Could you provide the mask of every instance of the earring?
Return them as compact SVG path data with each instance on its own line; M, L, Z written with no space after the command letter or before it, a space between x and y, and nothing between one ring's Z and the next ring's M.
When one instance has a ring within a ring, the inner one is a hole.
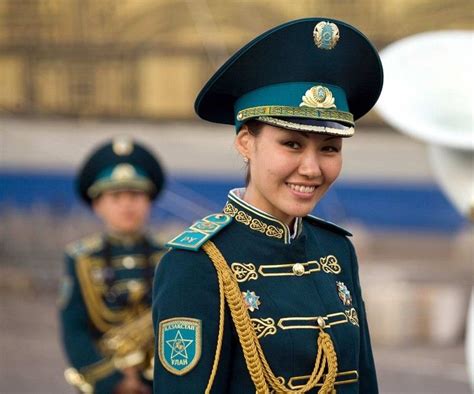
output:
M248 163L249 161L249 159L245 156L243 156L243 159L244 163Z

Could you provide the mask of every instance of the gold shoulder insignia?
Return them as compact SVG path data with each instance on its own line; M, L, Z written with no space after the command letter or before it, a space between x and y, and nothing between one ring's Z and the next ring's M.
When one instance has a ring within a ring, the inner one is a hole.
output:
M72 257L76 257L80 255L90 254L99 250L103 245L103 238L101 233L97 233L92 235L91 235L70 243L66 247L66 253Z
M331 222L312 215L307 215L307 216L303 218L307 220L311 223L324 228L343 235L346 236L352 236L352 233L351 233L343 228Z

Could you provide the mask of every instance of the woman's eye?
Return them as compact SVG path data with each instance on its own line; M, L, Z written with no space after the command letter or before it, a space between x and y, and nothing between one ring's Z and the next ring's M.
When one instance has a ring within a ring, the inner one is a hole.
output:
M323 151L328 152L332 152L336 153L340 151L340 149L338 147L334 146L326 146L322 148Z
M284 145L289 147L293 149L297 149L301 147L301 146L298 142L292 141L287 141L289 142L285 142Z

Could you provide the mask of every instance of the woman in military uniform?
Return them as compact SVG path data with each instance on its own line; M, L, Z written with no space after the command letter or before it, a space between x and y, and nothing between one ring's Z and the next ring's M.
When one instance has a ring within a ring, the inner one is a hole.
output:
M207 121L236 125L235 147L248 165L247 188L231 190L222 213L210 215L197 222L167 244L173 249L163 257L154 280L153 316L156 340L154 393L268 393L272 392L377 393L377 382L365 310L360 288L356 255L347 231L310 214L341 171L343 139L354 135L354 121L373 108L382 88L382 67L377 53L366 37L353 27L340 21L311 18L287 23L262 34L233 55L215 74L200 92L195 104L196 113Z
M162 248L153 237L144 231L152 203L160 193L164 180L164 174L158 161L148 149L130 139L120 138L100 146L85 162L78 175L77 184L80 196L89 205L104 224L105 233L93 235L72 243L66 249L66 270L62 285L60 319L64 348L71 367L65 373L66 380L82 392L93 393L151 393L152 372L147 370L150 366L153 341L150 312L152 283L155 267L162 253Z

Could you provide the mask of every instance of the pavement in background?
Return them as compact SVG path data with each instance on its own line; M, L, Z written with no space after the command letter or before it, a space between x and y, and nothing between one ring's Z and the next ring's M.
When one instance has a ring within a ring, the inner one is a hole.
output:
M0 294L0 394L66 394L75 392L64 381L62 375L65 366L58 338L55 300L52 294L43 294L8 293L4 291ZM447 394L470 394L465 367L463 346L436 348L425 346L409 346L402 348L389 348L377 346L374 350L378 369L380 392L386 394Z

